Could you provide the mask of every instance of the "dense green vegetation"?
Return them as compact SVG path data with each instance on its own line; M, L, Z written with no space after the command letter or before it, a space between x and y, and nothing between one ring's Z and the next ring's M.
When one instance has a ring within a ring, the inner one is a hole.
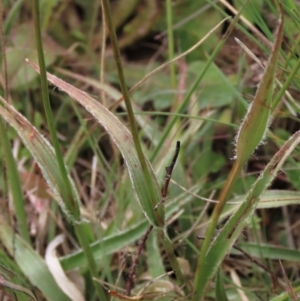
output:
M10 1L0 1L1 29L0 123L1 159L0 187L1 195L0 239L2 247L0 253L1 299L6 300L192 300L297 300L299 292L299 205L300 201L299 160L299 60L300 27L299 4L292 1L195 1L191 0L61 1L56 0Z

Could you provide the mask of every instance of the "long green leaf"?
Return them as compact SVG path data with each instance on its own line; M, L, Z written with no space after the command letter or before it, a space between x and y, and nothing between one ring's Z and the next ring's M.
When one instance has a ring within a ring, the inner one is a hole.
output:
M238 131L236 139L236 158L240 165L244 165L258 145L262 143L270 122L270 118L272 113L272 109L274 109L273 98L275 76L283 35L284 15L282 5L279 4L281 20L279 24L273 49L266 68L264 72L263 77L256 92L254 99L250 105L245 117Z
M146 230L148 226L148 221L144 220L133 227L117 234L102 239L91 244L91 248L94 257L96 261L98 261L106 257L106 256L123 248L129 244L132 243L142 237ZM71 270L79 267L83 267L87 265L86 259L82 250L67 256L61 258L61 265L65 271Z
M150 163L147 161L147 165L151 175L152 186L154 186L156 195L154 199L151 198L151 194L148 188L148 184L139 160L135 147L132 136L126 127L109 111L101 104L87 94L53 75L47 73L48 81L69 95L78 102L95 117L106 130L112 138L122 154L125 160L127 166L131 181L137 195L139 203L145 215L153 226L164 227L164 206L158 206L158 210L154 210L155 205L159 203L161 198L160 193L160 189ZM28 62L38 73L39 69L35 64Z
M0 96L0 113L5 120L16 130L27 147L37 162L54 196L59 203L63 211L69 219L71 221L77 223L75 226L75 230L85 254L91 274L95 277L98 277L96 265L93 258L86 235L81 223L82 221L77 218L78 214L74 217L71 212L68 211L65 205L65 187L62 174L58 165L58 162L53 149L49 143L27 120L2 98ZM69 180L72 190L73 200L79 204L79 196L71 179L69 176ZM102 300L106 300L104 291L98 283L95 283L96 288Z
M198 260L194 284L195 294L192 300L196 301L200 298L204 290L203 285L206 286L209 278L204 277L203 273L203 269L207 262L207 255L215 230L223 209L242 168L253 152L263 139L266 131L270 122L271 110L273 108L272 104L273 86L283 33L283 12L281 4L280 6L281 22L280 22L273 49L266 68L261 82L258 88L254 99L250 106L242 124L238 132L236 140L236 160L227 178L227 180L220 194L219 201L215 207L212 216L210 224L206 232L205 239L201 248L201 252Z
M299 205L300 203L300 192L298 191L284 190L266 190L261 197L259 203L257 207L259 209L276 208L291 205ZM230 204L226 205L230 208L231 208L233 202L241 203L245 200L246 196L247 195L242 195L229 202ZM234 207L238 208L238 205Z
M36 128L29 123L26 118L19 113L0 96L0 113L5 120L15 129L26 146L29 150L41 169L43 175L60 206L70 221L77 222L81 221L76 220L66 208L64 202L64 185L53 148L49 143L36 129ZM74 198L79 202L79 197L74 184L71 180Z
M135 171L134 173L139 173L138 177L142 177L143 183L140 181L139 185L143 184L142 190L140 192L145 193L149 196L140 198L140 204L141 204L145 214L148 218L150 222L156 226L164 226L164 211L163 206L154 211L155 206L159 203L160 195L157 182L150 164L144 155L141 144L134 114L125 78L118 41L115 28L113 21L109 0L102 0L102 6L106 20L106 24L109 30L110 39L115 61L120 86L126 107L127 115L130 127L134 149L136 156L134 164L139 165L139 172ZM130 171L129 158L130 156L125 156L125 152L122 152L121 145L117 142L117 137L116 132L110 130L111 124L105 124L103 118L103 117L107 117L107 114L97 114L93 116L98 119L106 129L111 136L113 137L125 160L132 180L134 176ZM87 108L91 100L86 99L85 102L77 92L72 96L78 101ZM124 131L125 137L119 136L118 138L121 138L121 143L125 143L124 138L126 139L128 135ZM134 186L139 198L140 196L136 185ZM96 111L97 113L104 112L98 108ZM109 121L114 121L111 117ZM137 184L134 180L132 184ZM133 148L129 151L133 152Z
M224 257L230 250L235 241L253 213L259 202L262 194L271 183L276 176L281 167L284 162L300 141L300 131L298 131L288 140L274 156L260 176L256 181L247 196L245 200L238 209L231 217L214 241L207 254L199 272L199 280L198 285L196 288L196 292L197 296L202 296L203 293L208 282L213 276L217 268L220 264Z

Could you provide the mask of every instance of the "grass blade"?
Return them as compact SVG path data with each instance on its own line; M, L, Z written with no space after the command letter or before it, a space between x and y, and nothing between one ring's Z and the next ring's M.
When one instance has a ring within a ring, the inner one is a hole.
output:
M283 35L284 13L281 5L279 5L280 10L281 20L277 32L273 50L259 86L254 99L250 106L243 122L238 131L236 139L236 158L240 165L244 165L258 145L262 142L269 125L273 108L274 109L272 99L274 88L274 84L276 71Z
M148 207L144 208L145 210L145 214L152 217L154 216L155 218L150 219L151 223L155 221L154 225L159 226L164 226L164 208L159 208L153 212L153 210L160 198L158 186L153 172L149 163L146 159L143 152L140 141L132 106L127 87L123 70L122 62L115 29L112 17L109 0L102 0L102 5L109 30L110 38L111 42L117 69L119 81L125 103L133 141L135 150L137 155L138 162L140 166L141 176L145 179L144 184L145 184L144 188L149 196L147 199L147 205L145 201L142 203Z
M262 194L276 176L282 165L300 141L300 131L298 131L288 140L274 156L260 176L256 181L242 204L225 225L216 238L207 254L199 272L199 280L198 285L196 288L196 293L198 296L202 296L206 286L220 264L226 254L229 252L235 241L246 224L258 204Z
M64 185L55 155L53 149L49 143L28 121L1 97L0 98L0 113L5 120L16 130L38 164L55 198L58 202L62 210L70 221L77 223L80 222L67 209L64 202ZM74 199L79 203L79 197L74 185L72 183Z
M262 141L269 124L272 111L272 104L273 86L280 49L283 33L283 10L281 5L279 5L280 9L281 19L278 29L273 49L266 68L261 82L258 88L254 99L238 132L236 139L236 159L225 184L219 196L219 202L215 207L211 218L211 222L208 228L198 261L196 274L194 282L194 286L196 293L194 297L195 301L199 299L204 290L203 284L205 287L209 279L203 276L203 270L208 258L206 258L215 229L227 199L231 192L233 186L241 170L255 149Z
M42 96L43 104L48 125L58 164L59 170L61 174L61 178L64 184L65 188L65 195L64 199L67 207L75 216L76 220L80 216L78 203L74 197L69 179L67 172L60 149L53 118L51 108L49 96L48 85L46 77L46 71L44 55L42 40L40 18L39 1L33 0L33 11L35 27L35 31L37 51L39 61L40 71L41 69L40 75Z
M142 210L152 225L162 227L164 224L164 215L163 206L159 206L157 210L154 210L155 205L160 202L160 189L150 163L147 160L147 165L151 173L151 181L156 193L154 198L149 192L147 180L142 169L134 144L133 139L130 133L124 125L109 111L101 104L87 94L53 75L47 72L47 77L50 82L66 93L78 102L88 111L93 115L106 130L112 138L122 154L125 160L129 173L132 184L135 190ZM29 63L35 70L39 72L39 67L30 62Z
M69 220L75 223L75 230L88 262L88 265L92 275L96 278L98 275L93 257L87 240L85 231L81 225L82 221L73 215L72 207L71 212L66 208L65 203L66 198L65 187L55 154L53 149L47 140L19 113L2 98L0 96L0 115L17 131L24 143L31 153L37 162L48 185L63 211ZM79 205L79 197L71 178L69 177L72 190L72 197ZM102 300L106 300L104 292L100 284L95 283L98 293L102 295Z

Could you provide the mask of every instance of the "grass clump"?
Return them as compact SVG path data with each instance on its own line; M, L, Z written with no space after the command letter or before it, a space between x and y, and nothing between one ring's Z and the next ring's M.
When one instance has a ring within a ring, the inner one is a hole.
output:
M0 255L2 285L8 298L42 300L248 300L296 300L299 289L297 271L289 263L298 263L299 254L296 243L297 213L293 208L299 203L298 154L299 135L297 113L299 59L298 54L299 34L289 29L300 24L295 4L284 2L260 2L255 5L250 1L216 4L210 1L179 3L168 1L163 5L157 1L128 1L126 9L122 7L122 2L111 3L105 0L100 3L96 1L40 5L38 1L10 6L1 2L5 17L1 23L2 67L0 109L3 165L1 181L3 198L0 228L0 239L5 249ZM23 16L34 11L34 28ZM199 30L199 19L209 21L210 27ZM35 41L27 35L30 28L36 32ZM159 42L152 37L154 32L159 32ZM10 150L10 139L15 147ZM163 42L166 35L167 48Z

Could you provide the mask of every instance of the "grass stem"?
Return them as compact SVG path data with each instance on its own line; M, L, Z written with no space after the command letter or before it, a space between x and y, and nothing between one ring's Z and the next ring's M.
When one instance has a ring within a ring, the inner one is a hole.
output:
M156 204L156 198L157 192L152 184L153 179L152 179L141 145L137 128L134 114L126 83L124 74L123 69L118 42L112 18L110 10L110 4L109 0L102 0L103 2L102 6L104 10L107 23L109 30L112 46L118 74L121 89L124 99L127 111L127 114L134 143L137 152L138 158L146 180L148 184L148 192L151 197L152 202L153 200L152 207L154 208ZM160 209L155 211L157 219L157 225L162 226L164 225L164 212L161 206Z
M39 0L33 0L33 8L35 29L36 41L40 70L41 82L42 96L44 108L49 129L59 167L64 189L61 190L64 195L64 200L68 208L77 221L80 219L79 205L75 199L69 179L66 168L60 149L53 118L51 108L49 96L48 85L46 74L45 62L42 41L40 18L39 4ZM82 225L75 225L76 232L88 262L88 266L92 277L97 278L98 275L95 261L88 242L86 238L86 234ZM106 297L102 287L98 282L93 282L100 300L105 301Z

